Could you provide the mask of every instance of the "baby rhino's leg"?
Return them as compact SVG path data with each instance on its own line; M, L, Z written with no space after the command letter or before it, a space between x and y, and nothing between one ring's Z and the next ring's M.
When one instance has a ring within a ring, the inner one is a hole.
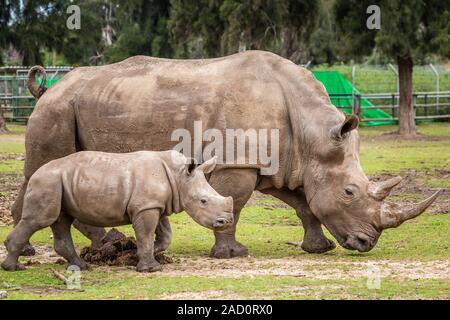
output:
M154 247L154 254L158 254L166 250L169 246L171 242L172 236L172 232L168 216L162 216L159 221L159 223L156 230L156 235Z
M56 252L67 260L69 265L74 265L78 266L82 270L86 270L88 267L87 263L80 258L76 252L73 242L71 234L71 226L73 222L73 218L67 215L62 212L58 219L51 227L54 237L54 248Z
M30 186L25 194L22 215L21 219L13 230L8 236L5 242L5 246L8 252L7 258L1 265L3 269L11 271L24 269L24 267L18 263L18 258L24 246L28 243L31 236L37 231L53 224L58 218L60 214L61 202L61 197L62 193L60 184L57 176L49 174L45 178L41 179L38 177L30 181Z
M139 212L133 215L132 220L132 224L136 234L139 261L137 265L137 271L142 272L152 272L159 271L162 269L160 264L154 259L154 235L159 221L160 213L156 208Z
M31 236L37 231L41 229L41 225L34 220L21 219L20 221L13 230L8 236L4 244L8 252L8 254L5 260L1 266L4 270L10 271L23 270L26 268L18 262L18 259L22 250L28 242Z

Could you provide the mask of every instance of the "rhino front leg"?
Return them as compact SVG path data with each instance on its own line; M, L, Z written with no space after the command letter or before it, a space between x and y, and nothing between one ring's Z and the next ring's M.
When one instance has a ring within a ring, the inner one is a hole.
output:
M209 182L216 191L223 196L233 196L234 225L227 230L220 232L214 232L215 238L215 244L211 250L210 256L217 258L229 258L249 255L248 254L248 249L243 245L237 241L235 236L236 228L240 215L241 210L245 205L251 196L255 188L257 179L257 171L254 169L223 169L213 172L209 180Z
M159 223L156 229L156 236L154 246L154 251L155 255L156 255L166 250L169 246L171 242L172 238L172 233L171 226L169 220L167 216L164 216L160 218Z
M334 249L336 246L333 241L329 240L324 234L320 222L313 214L308 204L303 190L292 191L286 188L281 189L271 188L272 189L261 190L261 192L274 196L292 207L296 210L297 215L301 220L305 233L301 248L305 251L311 253L323 253Z
M137 252L139 260L136 269L139 272L151 272L160 271L162 268L159 262L154 257L154 240L155 232L159 222L160 216L159 210L155 209L140 211L132 216L132 224L135 231L137 243Z

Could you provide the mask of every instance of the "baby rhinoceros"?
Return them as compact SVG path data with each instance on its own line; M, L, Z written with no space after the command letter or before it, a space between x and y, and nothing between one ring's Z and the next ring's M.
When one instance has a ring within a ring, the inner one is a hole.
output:
M161 265L154 259L154 234L160 220L168 215L185 210L194 220L203 226L219 231L230 226L233 221L233 202L231 197L221 197L208 183L204 174L213 171L216 165L216 158L211 159L198 166L191 162L180 153L174 151L154 152L148 151L120 154L84 151L47 163L36 171L29 181L25 197L21 220L7 238L5 244L8 254L2 265L3 269L11 271L25 269L18 261L21 250L36 231L51 225L54 238L54 250L66 259L70 265L76 265L85 270L88 265L76 254L70 231L71 225L74 219L89 225L101 227L109 227L132 224L136 235L139 261L136 269L141 272L151 272L161 270Z

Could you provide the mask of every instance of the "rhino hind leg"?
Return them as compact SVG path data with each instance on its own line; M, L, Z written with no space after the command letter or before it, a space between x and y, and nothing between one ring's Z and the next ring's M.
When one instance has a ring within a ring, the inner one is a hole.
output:
M5 246L8 252L6 259L1 265L3 269L10 271L21 270L26 269L17 261L25 245L29 243L30 237L37 231L51 225L57 220L60 213L62 190L49 175L49 179L42 181L37 177L39 188L35 188L25 196L23 214L21 219L8 236L5 242Z
M21 264L19 263L18 259L25 245L29 243L28 241L33 234L41 228L39 224L34 221L26 220L21 220L15 227L11 233L8 236L4 243L5 246L8 252L7 257L1 265L2 269L9 271L14 271L23 270L26 268Z
M25 178L22 184L21 188L15 201L11 209L12 219L13 217L14 226L16 226L19 222L21 218L23 205L24 196L25 194L28 182L28 179ZM24 246L20 254L22 256L32 256L36 254L35 250L31 245L29 242Z
M56 252L67 260L69 266L74 265L78 266L82 270L88 269L88 264L80 258L76 252L71 234L71 226L73 222L73 218L63 213L62 212L57 221L51 225L54 241L54 248Z
M257 179L257 170L253 169L223 169L212 173L209 182L216 191L223 196L233 196L233 203L234 223L232 227L227 230L219 232L214 232L215 238L215 243L210 252L210 256L221 259L233 258L234 257L248 256L249 253L247 248L236 240L236 226L238 222L241 211L251 196L255 188Z
M82 223L77 220L74 220L73 225L73 226L85 236L89 239L91 240L91 244L92 248L97 249L101 247L103 245L102 240L106 233L105 229L100 227L89 226Z
M74 112L70 102L63 100L54 101L48 96L45 100L43 96L28 123L26 135L26 154L24 175L25 179L11 211L15 225L19 222L22 215L22 211L23 203L28 181L35 171L45 164L51 161L71 154L76 152L80 149L77 141L76 124ZM104 229L75 223L75 227L91 240L94 247L98 246L101 239L105 233ZM21 255L34 255L34 248L28 243L24 248Z

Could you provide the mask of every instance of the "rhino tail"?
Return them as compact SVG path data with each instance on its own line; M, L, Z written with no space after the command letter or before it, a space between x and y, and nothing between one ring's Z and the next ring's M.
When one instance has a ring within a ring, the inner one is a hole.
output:
M28 73L28 77L27 84L29 90L33 96L37 99L38 99L44 94L47 89L45 86L46 78L46 72L44 68L42 66L36 65L31 68ZM35 77L37 73L41 74L42 77L40 86L37 82Z

